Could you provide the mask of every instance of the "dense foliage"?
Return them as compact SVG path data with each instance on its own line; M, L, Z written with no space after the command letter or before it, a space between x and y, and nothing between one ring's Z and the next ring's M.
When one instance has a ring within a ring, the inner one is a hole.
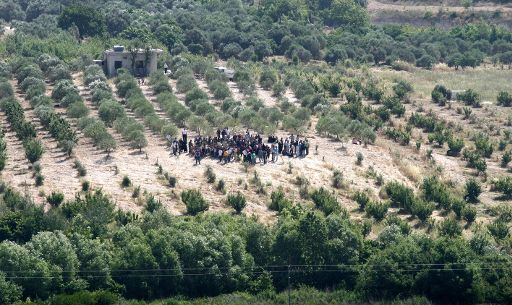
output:
M8 188L3 188L0 223L0 260L4 274L1 280L11 301L20 297L45 298L54 294L101 289L121 294L129 298L160 298L180 294L194 297L239 291L256 292L280 290L286 287L288 267L292 272L292 286L303 284L321 288L336 286L368 296L389 298L419 294L424 294L434 299L449 302L463 299L467 302L488 301L501 302L511 297L507 292L510 279L510 257L501 253L498 245L503 243L487 236L478 234L468 242L459 236L456 223L444 222L439 230L445 237L433 240L424 235L401 230L396 219L376 211L388 206L383 203L369 203L366 210L378 219L386 219L384 228L375 241L364 239L364 226L349 218L344 211L327 209L328 215L298 206L282 209L279 221L271 226L263 225L256 220L242 216L215 214L200 214L194 217L173 217L150 197L146 211L139 217L115 209L114 204L100 190L87 193L62 203L59 193L51 194L48 200L54 203L49 211L45 212L25 197ZM204 200L197 191L191 190L181 194L192 215L204 210ZM396 185L386 187L394 202L416 199ZM319 206L329 208L329 194L321 190L312 195ZM244 200L238 195L229 195L228 201L239 202ZM412 271L403 273L404 268Z

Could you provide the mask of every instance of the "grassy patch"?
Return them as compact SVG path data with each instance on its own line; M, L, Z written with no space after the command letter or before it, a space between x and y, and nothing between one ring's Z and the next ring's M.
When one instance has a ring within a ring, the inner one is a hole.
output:
M431 92L436 84L442 84L453 90L463 90L472 89L481 94L483 101L489 101L495 103L497 95L499 91L505 91L512 92L512 70L504 69L505 70L493 69L469 69L456 71L455 70L443 71L436 70L432 71L419 69L413 72L399 71L376 69L373 72L390 86L394 79L401 78L407 80L412 83L415 91L413 95L419 98L430 98Z

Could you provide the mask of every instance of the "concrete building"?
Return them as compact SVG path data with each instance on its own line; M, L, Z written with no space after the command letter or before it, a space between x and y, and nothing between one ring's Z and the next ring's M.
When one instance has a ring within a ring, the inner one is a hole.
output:
M235 71L227 68L223 66L218 66L214 68L221 72L232 82L234 77Z
M121 68L127 68L135 76L147 76L157 70L157 63L159 56L164 52L160 49L137 49L131 50L127 49L123 46L114 46L113 48L104 52L102 61L94 61L98 64L101 65L107 77L115 77L117 74L117 70Z

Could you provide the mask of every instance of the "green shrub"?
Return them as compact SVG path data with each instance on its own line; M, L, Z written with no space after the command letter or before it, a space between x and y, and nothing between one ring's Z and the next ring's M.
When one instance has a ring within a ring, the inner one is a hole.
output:
M237 214L240 214L247 204L246 200L243 194L239 192L236 192L238 193L228 195L227 200L228 204L234 209Z
M467 181L465 185L465 200L469 202L478 202L478 197L481 193L482 192L480 183L475 179L473 178Z
M169 176L168 179L167 178L170 187L173 188L175 187L177 182L177 178L174 176Z
M439 232L441 236L445 236L452 237L460 236L462 233L462 228L459 224L457 220L452 218L447 218L439 224Z
M435 207L432 203L426 202L422 200L418 199L416 199L413 203L411 214L417 217L420 221L424 222L431 216L433 211Z
M344 182L343 173L338 170L336 170L333 172L332 185L333 187L339 189L344 187Z
M374 218L375 220L380 221L384 219L388 211L389 207L389 203L387 202L368 202L368 203L365 208L366 213L370 216Z
M387 226L395 225L399 227L402 234L407 235L411 232L411 227L408 222L402 219L395 214L388 214L388 215L385 220L384 224Z
M363 154L360 152L359 151L356 155L356 165L361 166L362 164L362 162L364 158Z
M270 209L276 211L281 212L284 208L289 208L293 205L291 201L285 197L285 193L281 190L276 190L278 191L273 191L271 194L271 202L269 206Z
M206 178L208 183L213 184L216 180L216 176L211 166L207 166L205 172L204 171L204 175Z
M503 221L496 219L491 223L487 225L487 228L490 234L498 240L502 240L506 238L509 234L509 228L507 223Z
M210 90L212 93L215 99L219 100L223 100L228 97L231 96L231 92L229 88L225 82L218 80L214 80L208 85Z
M186 190L181 193L181 198L187 209L187 214L194 216L201 212L208 210L209 206L208 202L203 198L201 193L197 190Z
M162 208L162 204L160 200L155 199L155 197L153 196L149 196L146 200L145 206L145 210L151 213L152 213Z
M57 207L63 202L64 198L64 194L63 194L59 192L52 191L52 193L48 196L46 198L47 201L51 206L56 207Z
M361 211L364 211L367 205L370 201L370 199L366 191L357 191L352 197L353 200L357 202Z
M124 188L129 187L133 184L132 183L129 177L128 176L124 176L122 179L121 186Z
M77 169L78 173L79 176L82 177L86 176L87 172L86 168L85 167L80 161L76 160L75 159L74 166Z
M506 168L511 161L512 161L512 157L511 152L505 152L502 157L501 162L501 167Z
M452 209L456 215L459 220L463 215L464 210L467 204L461 199L455 199L457 200L453 200L451 205Z
M138 198L140 195L140 186L138 186L134 188L132 192L132 198Z
M222 179L220 179L215 187L215 189L219 192L223 193L224 194L226 192L225 187L225 181Z
M490 158L491 157L494 150L494 143L492 143L490 138L487 134L480 133L475 136L475 137L474 141L476 149L480 154L486 158Z
M512 106L512 94L511 96L508 92L502 91L498 93L497 100L497 105L500 106L508 107Z
M475 207L470 206L466 206L462 211L462 215L465 220L466 220L468 224L472 224L476 219L477 211Z
M505 198L507 199L511 199L512 197L512 177L502 177L493 182L495 191L502 192Z
M321 210L326 215L340 211L340 207L339 203L332 193L328 191L322 187L322 188L314 190L311 194L311 198L317 208Z
M461 93L458 93L456 97L457 99L458 100L463 102L467 106L477 107L481 107L481 98L479 94L477 93L472 89L469 89Z
M450 156L458 156L464 147L464 141L462 138L458 138L456 139L452 137L448 139L448 143L449 149L447 153Z
M398 182L389 182L385 187L386 194L388 195L391 201L392 206L398 207L410 212L413 204L415 200L415 198L413 190Z
M81 184L81 188L83 192L88 192L90 188L90 182L88 181L83 181Z
M26 158L32 163L38 161L41 157L44 151L42 144L39 140L33 139L28 139L30 140L26 140L23 144L25 151Z
M44 182L44 176L40 173L36 173L35 178L35 185L38 186L42 186Z

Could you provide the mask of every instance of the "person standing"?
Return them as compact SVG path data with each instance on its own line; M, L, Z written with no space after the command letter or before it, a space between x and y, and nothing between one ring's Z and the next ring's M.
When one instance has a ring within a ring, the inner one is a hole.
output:
M275 163L277 162L278 158L278 149L277 145L273 144L272 147L272 162Z
M195 153L195 165L200 165L201 159L201 152L200 148L196 148Z
M187 143L187 131L186 127L182 129L182 138L185 143Z

